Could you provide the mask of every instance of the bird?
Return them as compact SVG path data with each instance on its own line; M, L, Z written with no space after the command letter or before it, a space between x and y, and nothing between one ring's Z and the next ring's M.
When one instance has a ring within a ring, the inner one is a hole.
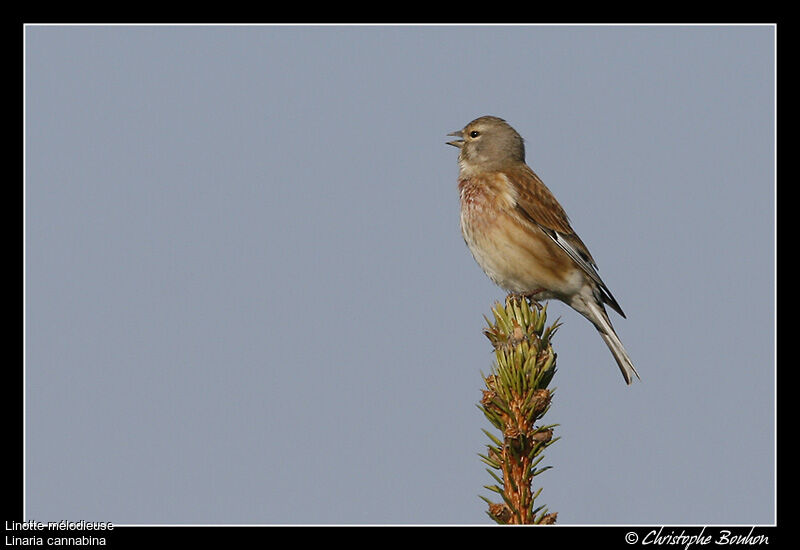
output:
M495 116L482 116L470 122L462 129L446 135L458 138L446 143L459 149L458 162L458 185L460 200L460 225L463 238L477 263L494 283L512 294L538 301L555 299L563 302L582 315L592 323L610 350L626 383L630 385L634 376L641 379L613 326L606 310L606 305L626 319L623 310L599 275L596 263L585 244L573 229L565 211L553 194L526 162L524 141L521 135L503 119Z

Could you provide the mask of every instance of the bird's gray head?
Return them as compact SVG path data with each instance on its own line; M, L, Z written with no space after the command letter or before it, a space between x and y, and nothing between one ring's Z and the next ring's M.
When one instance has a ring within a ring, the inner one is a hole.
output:
M459 162L462 171L472 172L498 169L514 163L524 162L525 158L524 142L522 136L503 119L493 116L483 116L470 122L461 130L447 134L459 138L447 143L460 149Z

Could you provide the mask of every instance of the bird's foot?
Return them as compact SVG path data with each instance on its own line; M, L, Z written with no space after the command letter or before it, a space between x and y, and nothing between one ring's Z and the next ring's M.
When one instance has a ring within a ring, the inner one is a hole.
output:
M544 291L544 288L540 288L535 290L531 292L521 293L509 293L506 298L507 303L512 300L517 301L527 300L531 304L541 311L543 307L536 299L536 295Z

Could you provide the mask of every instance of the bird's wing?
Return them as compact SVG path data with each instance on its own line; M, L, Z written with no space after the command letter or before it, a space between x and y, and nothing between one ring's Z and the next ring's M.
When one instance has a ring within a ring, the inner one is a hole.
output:
M539 228L548 236L596 283L604 301L624 318L625 314L597 272L597 266L588 249L572 228L566 213L551 192L530 168L525 165L522 169L507 174L507 178L514 190L515 208L523 219Z

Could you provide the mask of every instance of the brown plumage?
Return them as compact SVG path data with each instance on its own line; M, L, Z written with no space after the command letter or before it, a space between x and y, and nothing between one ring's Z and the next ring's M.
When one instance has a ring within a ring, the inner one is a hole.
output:
M459 182L462 234L478 264L497 285L513 293L527 295L540 299L557 299L565 302L592 322L610 349L627 383L639 376L608 318L604 303L625 317L621 308L597 273L596 264L586 246L572 228L566 213L548 188L526 163L523 138L501 118L486 116L472 121L460 131L448 134L461 138L447 143L459 148Z

